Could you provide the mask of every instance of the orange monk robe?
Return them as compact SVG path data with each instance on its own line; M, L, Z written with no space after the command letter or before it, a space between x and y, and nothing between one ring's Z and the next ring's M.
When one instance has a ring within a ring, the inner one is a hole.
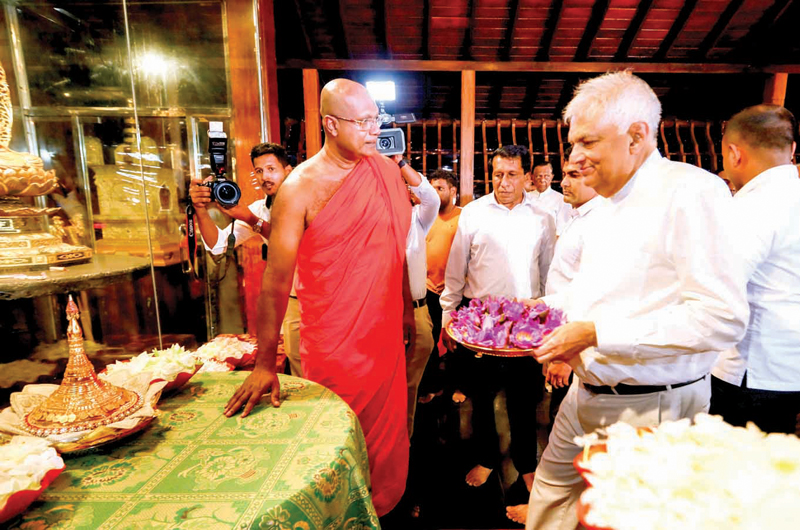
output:
M410 228L411 208L406 188L397 165L379 154L361 160L346 178L343 184L306 230L299 247L296 289L301 312L300 351L304 376L329 388L345 400L358 416L365 435L370 464L373 502L379 516L386 514L398 503L404 491L408 467L407 402L405 359L402 328L403 307L402 286L406 238Z

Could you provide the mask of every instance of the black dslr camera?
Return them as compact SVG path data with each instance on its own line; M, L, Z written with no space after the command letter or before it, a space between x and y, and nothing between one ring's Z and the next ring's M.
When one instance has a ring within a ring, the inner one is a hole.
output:
M227 157L227 138L222 127L222 122L209 122L209 155L211 167L214 176L214 180L199 185L208 187L211 191L211 200L217 202L221 207L226 209L237 205L241 197L241 190L235 182L231 181L226 178Z

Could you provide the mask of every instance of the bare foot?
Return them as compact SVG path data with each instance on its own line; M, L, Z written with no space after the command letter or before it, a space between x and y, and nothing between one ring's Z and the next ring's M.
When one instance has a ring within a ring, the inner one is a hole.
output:
M432 401L436 394L432 393L429 393L428 395L422 396L418 398L418 403L422 404L426 404Z
M529 493L531 491L535 476L535 472L530 472L532 473L527 473L523 475L523 479Z
M483 485L488 479L492 472L492 469L484 467L480 465L475 465L469 472L466 477L466 481L468 485L475 487L479 487Z
M525 525L526 523L528 508L528 504L523 504L525 505L509 506L507 508L507 517L511 520L517 523Z
M453 403L460 404L464 402L466 398L465 394L464 394L459 390L455 390L452 396Z

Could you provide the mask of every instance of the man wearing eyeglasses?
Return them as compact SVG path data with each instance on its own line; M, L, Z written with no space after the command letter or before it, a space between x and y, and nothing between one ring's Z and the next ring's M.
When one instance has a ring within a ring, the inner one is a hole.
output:
M253 187L264 190L266 198L257 200L247 206L241 203L223 211L235 221L224 228L219 228L210 216L207 207L216 204L211 201L211 189L199 184L213 180L213 175L205 179L193 178L189 190L190 196L195 209L200 233L206 249L214 255L219 255L225 252L229 234L233 231L236 246L253 237L260 236L266 244L271 228L271 207L278 190L286 177L292 170L286 151L281 145L273 143L260 143L253 147L250 154L251 162L254 169L251 175ZM303 377L299 353L299 308L295 294L292 292L283 322L285 351L291 367L292 374Z
M381 123L377 107L362 84L339 78L325 85L319 101L326 141L321 151L293 171L276 198L270 242L270 256L264 276L259 304L258 351L254 370L225 406L225 414L230 417L244 405L243 416L247 416L265 392L270 392L272 406L280 407L280 385L275 373L276 353L280 326L297 264L296 288L301 312L300 350L305 377L331 389L344 399L358 416L366 441L370 466L373 503L379 516L385 515L395 507L405 488L408 465L407 403L405 351L414 347L414 314L405 255L406 240L411 223L411 204L397 164L375 150Z

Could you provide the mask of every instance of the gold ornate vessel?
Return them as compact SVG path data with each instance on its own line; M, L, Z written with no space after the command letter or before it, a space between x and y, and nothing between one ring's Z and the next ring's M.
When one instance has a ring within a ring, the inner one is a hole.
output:
M79 311L70 295L67 307L68 329L67 333L70 355L61 385L43 402L24 417L22 428L34 435L41 436L87 431L122 420L137 411L143 404L143 398L139 394L110 384L98 378L94 369L84 351L82 331L78 323Z
M58 185L54 170L45 171L42 160L33 154L15 152L8 148L11 139L12 113L10 94L4 71L0 64L0 269L23 269L46 268L52 265L70 264L90 260L93 251L83 245L64 243L65 230L59 228L58 222L64 223L60 218L48 218L60 209L54 208L37 208L23 201L19 197L33 197L47 194L53 191Z

